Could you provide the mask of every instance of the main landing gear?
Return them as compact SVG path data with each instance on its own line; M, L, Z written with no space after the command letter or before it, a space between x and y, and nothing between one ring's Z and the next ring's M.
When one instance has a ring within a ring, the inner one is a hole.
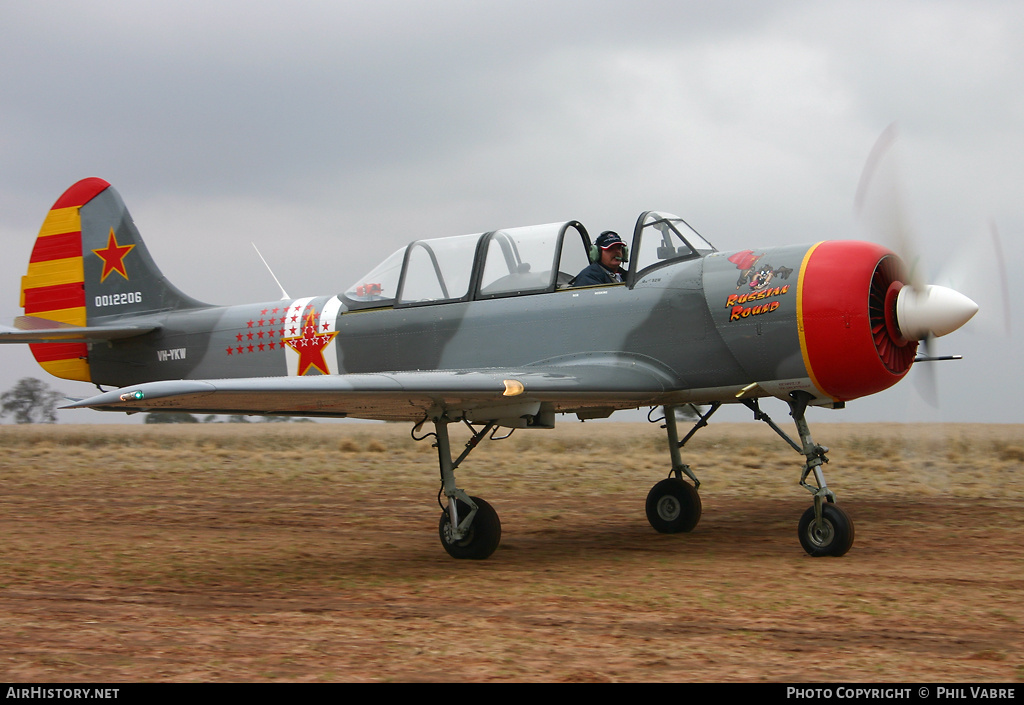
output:
M792 447L805 456L806 460L799 484L812 494L814 504L802 516L798 525L798 535L802 547L810 556L843 556L851 547L854 540L854 524L845 511L835 504L835 495L827 486L822 469L828 449L813 442L804 414L811 396L799 391L792 394L788 402L801 440L800 445L786 435L767 415L760 411L757 398L742 401L754 414L754 418L767 424ZM700 482L689 466L681 462L680 450L722 405L716 402L700 417L686 437L679 441L674 407L666 405L664 418L672 464L670 477L656 484L649 493L646 504L647 518L654 529L662 533L690 532L698 523L701 513L701 502L697 492ZM694 484L683 481L684 473ZM813 484L807 480L813 474Z
M454 471L484 437L493 432L497 425L488 422L480 431L466 422L473 434L461 455L456 459L452 460L448 430L449 419L442 417L434 420L435 433L417 437L415 433L418 426L413 429L413 440L423 440L431 435L435 436L439 459L441 482L438 500L443 510L439 522L439 537L446 552L454 558L479 560L488 558L497 548L501 535L501 525L496 511L484 499L469 496L465 491L456 487ZM447 498L447 506L441 504L441 493Z
M701 428L707 425L707 419L721 406L717 402L695 425L688 435L680 442L678 438L677 423L675 413L676 407L668 406L664 407L669 450L672 461L671 476L657 483L649 492L646 502L646 515L651 526L660 533L676 533L692 531L699 521L702 511L701 501L697 490L701 484L690 467L682 462L680 450L691 437ZM682 479L684 474L691 480L693 485Z

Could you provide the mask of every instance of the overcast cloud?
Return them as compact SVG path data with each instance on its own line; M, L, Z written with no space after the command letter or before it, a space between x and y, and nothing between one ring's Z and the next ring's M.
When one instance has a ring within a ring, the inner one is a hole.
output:
M1008 271L1024 257L1020 192L1024 179L1024 7L1020 2L482 2L5 2L0 10L0 240L4 245L0 318L7 323L18 314L18 289L36 233L49 206L69 185L86 176L104 177L120 191L163 272L184 291L215 304L277 299L278 291L248 243L255 241L291 295L335 294L407 241L576 218L592 230L631 231L634 219L647 208L679 213L722 250L865 236L853 217L854 195L867 155L886 126L897 121L904 193L927 264L936 272L966 239L986 243L990 220L998 223ZM817 412L813 420L935 420L1024 422L1014 339L1001 332L1002 298L992 283L996 264L988 254L983 270L962 287L985 307L976 322L937 344L937 353L964 353L962 362L937 363L941 409L924 406L911 381L839 412ZM49 378L19 346L4 346L0 390L31 374L72 395L88 395L92 386ZM95 420L95 412L62 412L62 421ZM1019 305L1012 314L1017 339L1024 328Z

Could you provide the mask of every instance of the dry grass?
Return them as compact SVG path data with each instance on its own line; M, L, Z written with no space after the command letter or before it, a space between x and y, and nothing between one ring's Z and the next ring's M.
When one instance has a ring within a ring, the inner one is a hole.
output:
M809 559L799 549L794 525L810 498L797 484L802 458L761 424L714 424L697 435L684 454L702 480L705 517L692 535L660 536L647 527L642 504L649 487L668 472L662 431L644 424L562 424L554 431L519 432L506 441L483 443L458 472L459 484L496 505L503 522L503 546L486 562L449 560L437 541L437 459L429 442L413 443L405 426L358 424L0 427L0 532L0 639L6 645L0 678L7 681L268 680L693 680L1004 681L1024 678L1021 589L1024 585L1023 430L1020 426L815 425L816 441L831 447L828 481L857 522L857 544L843 560ZM453 448L459 452L467 434L453 431Z
M26 468L53 481L96 471L112 477L123 472L169 482L186 475L191 483L214 482L229 471L232 481L257 482L289 478L296 482L350 483L367 481L423 487L435 485L436 456L430 440L414 444L406 426L394 424L203 424L142 426L0 426L4 456L0 461L0 478L16 484ZM1024 463L1024 428L1016 425L966 425L820 424L815 427L816 440L830 448L826 474L830 485L846 500L918 494L984 498L1020 498L1024 485L1016 478ZM648 424L567 424L548 431L519 432L506 440L482 443L458 472L460 482L479 493L538 492L603 494L634 490L637 483L651 483L666 473L668 461L663 432ZM803 496L797 485L803 458L761 424L720 424L701 431L684 449L684 460L699 474L703 492L750 497ZM468 435L461 426L452 426L452 447L457 455Z

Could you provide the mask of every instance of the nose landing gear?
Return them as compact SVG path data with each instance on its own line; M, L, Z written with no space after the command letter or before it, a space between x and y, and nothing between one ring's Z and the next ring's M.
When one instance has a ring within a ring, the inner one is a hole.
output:
M854 539L854 527L852 521L844 510L834 503L827 503L822 506L820 522L817 518L816 507L812 506L805 511L799 522L798 534L802 547L810 556L842 556L850 549Z

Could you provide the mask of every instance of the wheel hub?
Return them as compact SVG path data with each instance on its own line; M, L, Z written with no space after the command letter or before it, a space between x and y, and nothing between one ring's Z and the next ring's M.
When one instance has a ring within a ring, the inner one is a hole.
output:
M473 528L471 525L468 530L459 540L454 537L454 530L450 522L445 525L444 532L444 541L450 545L465 546L469 545L472 542L474 534Z
M809 540L816 546L821 547L828 546L832 541L834 537L834 528L829 521L822 519L820 526L815 527L815 522L812 522L808 528L807 533Z
M678 518L681 513L681 506L679 502L675 497L669 496L664 496L658 501L657 510L659 517L666 521L672 521Z

